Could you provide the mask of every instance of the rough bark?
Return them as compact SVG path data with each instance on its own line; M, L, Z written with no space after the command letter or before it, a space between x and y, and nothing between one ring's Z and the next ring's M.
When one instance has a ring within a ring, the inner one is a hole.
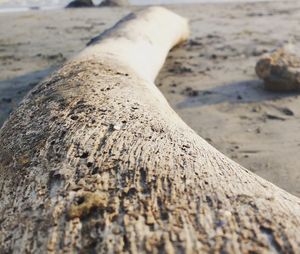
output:
M84 51L65 65L31 92L0 130L0 253L137 253L271 253L299 253L300 243L300 200L243 168L216 150L200 137L183 122L170 107L153 82L169 49L188 35L185 21L178 16L161 8L152 8L129 16L98 38Z

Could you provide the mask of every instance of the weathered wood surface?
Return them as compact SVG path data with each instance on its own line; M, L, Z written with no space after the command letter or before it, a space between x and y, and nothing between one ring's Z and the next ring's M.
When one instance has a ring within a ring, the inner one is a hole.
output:
M170 107L153 82L169 49L187 37L187 24L182 18L162 8L151 8L129 16L99 38L89 47L32 91L0 130L0 253L141 253L299 253L300 243L300 200L243 168L216 150L189 128Z

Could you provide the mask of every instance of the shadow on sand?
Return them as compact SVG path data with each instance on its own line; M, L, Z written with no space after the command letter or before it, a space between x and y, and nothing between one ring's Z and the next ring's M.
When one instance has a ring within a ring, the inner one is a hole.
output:
M45 78L57 68L51 67L49 68L38 71L28 73L24 75L18 76L14 78L5 80L0 80L0 128L8 116L18 105L27 93L42 80Z
M196 91L195 95L187 97L185 100L177 104L178 109L179 108L198 107L210 105L219 104L224 102L228 102L234 104L257 102L276 100L288 97L292 97L300 95L300 93L290 92L292 93L281 93L268 91L264 90L263 86L263 82L259 80L248 80L222 85L217 87L209 90L202 90Z

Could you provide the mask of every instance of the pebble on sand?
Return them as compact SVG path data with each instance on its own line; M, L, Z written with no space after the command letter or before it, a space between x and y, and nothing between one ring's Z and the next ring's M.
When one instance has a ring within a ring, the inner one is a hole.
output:
M275 50L271 53L265 55L260 58L256 65L256 73L260 79L264 80L265 88L267 90L273 91L284 92L295 91L300 90L300 57L295 54L292 45L288 45L279 48Z
M72 8L87 7L94 7L93 1L91 0L73 0L73 1L69 3L66 7L67 8Z
M99 5L100 7L109 6L113 7L116 6L127 6L129 5L129 1L127 0L106 0L102 1Z

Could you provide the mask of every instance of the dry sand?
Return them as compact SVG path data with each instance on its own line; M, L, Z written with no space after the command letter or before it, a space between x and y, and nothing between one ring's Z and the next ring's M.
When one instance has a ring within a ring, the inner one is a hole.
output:
M300 116L299 97L297 93L283 94L264 91L262 82L257 79L254 70L255 63L260 55L285 41L290 40L300 47L300 1L260 3L243 4L239 3L168 6L180 14L189 18L192 32L190 41L172 51L156 83L177 113L200 135L229 157L263 177L296 195L300 196L300 135ZM114 8L44 11L34 11L0 14L0 126L30 89L74 54L83 48L89 40L110 26L135 7L131 8Z

